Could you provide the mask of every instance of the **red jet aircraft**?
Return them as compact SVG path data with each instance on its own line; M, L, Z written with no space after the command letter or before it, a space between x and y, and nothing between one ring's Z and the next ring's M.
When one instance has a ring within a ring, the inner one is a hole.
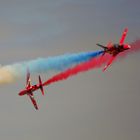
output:
M102 56L102 58L105 54L106 53L108 53L112 55L112 57L107 64L103 69L104 72L108 67L110 64L111 66L111 64L116 57L119 53L129 49L132 47L128 44L124 44L124 41L127 34L128 30L129 29L125 28L121 38L119 44L112 44L110 43L106 46L104 46L100 44L95 44L103 48L104 50L104 52Z
M38 110L38 107L35 98L34 100L33 92L39 89L41 90L43 96L44 94L44 92L41 79L40 75L39 77L39 84L37 85L31 85L30 74L28 70L27 72L26 87L25 89L19 92L19 96L22 96L26 94L27 95L28 95L32 102L36 110Z

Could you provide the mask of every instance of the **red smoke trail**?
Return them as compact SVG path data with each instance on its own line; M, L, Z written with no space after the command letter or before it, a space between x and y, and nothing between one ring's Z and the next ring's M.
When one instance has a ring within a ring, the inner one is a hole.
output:
M81 72L88 71L88 70L101 67L102 65L107 63L112 57L111 55L107 54L103 57L102 56L98 57L94 58L89 61L82 63L78 65L76 65L76 66L66 70L66 71L56 74L56 75L49 79L45 82L44 81L43 86L46 85L48 85L52 83L57 82L61 80L64 80L70 77L71 76L75 75ZM129 50L119 54L117 57L118 59L118 57L122 58L127 55L131 53L136 52L140 50L140 40L136 40L136 41L130 44L132 48ZM102 60L101 58L102 57Z
M108 60L112 57L109 55L105 55L104 58L103 56L101 60L101 57L94 58L89 61L82 63L78 65L76 65L76 66L66 70L66 71L59 73L54 76L42 84L44 85L42 86L47 85L48 85L52 83L57 82L61 80L64 80L73 75L75 75L79 73L80 72L88 71L89 70L95 68L101 67L104 63L108 62Z

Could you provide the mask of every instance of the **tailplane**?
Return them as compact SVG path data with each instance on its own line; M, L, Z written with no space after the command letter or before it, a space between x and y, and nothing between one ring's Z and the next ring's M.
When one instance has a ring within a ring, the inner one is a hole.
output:
M39 81L40 89L42 93L42 95L44 95L44 91L41 78L39 74Z
M105 50L107 50L107 47L97 43L96 45L104 49Z

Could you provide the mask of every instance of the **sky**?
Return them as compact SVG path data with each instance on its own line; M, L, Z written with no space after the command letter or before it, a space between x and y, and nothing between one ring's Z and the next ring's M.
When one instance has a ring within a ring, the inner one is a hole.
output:
M104 74L101 69L92 70L78 75L68 79L68 80L56 83L45 88L45 94L44 98L39 91L34 94L39 106L39 111L35 111L30 101L26 96L22 97L18 96L19 91L25 87L25 78L20 79L14 83L2 85L0 85L0 138L4 140L13 140L18 139L23 140L28 139L32 140L45 139L52 140L56 139L65 140L86 140L84 139L93 140L133 140L131 139L140 140L140 131L140 113L139 109L140 103L139 85L140 81L139 70L140 72L140 66L139 62L140 58L139 52L130 55L124 59L114 63ZM140 17L139 19L140 11L139 7L140 3L138 0L129 1L131 0L103 0L105 1L97 0L34 0L0 0L0 55L1 65L7 65L22 61L26 61L40 57L46 58L49 56L55 56L67 53L73 53L87 51L99 50L95 43L107 44L109 41L118 42L122 32L125 27L128 27L129 31L126 40L127 43L131 43L140 37ZM47 73L41 74L43 82L55 73ZM36 83L38 75L32 75L32 83Z

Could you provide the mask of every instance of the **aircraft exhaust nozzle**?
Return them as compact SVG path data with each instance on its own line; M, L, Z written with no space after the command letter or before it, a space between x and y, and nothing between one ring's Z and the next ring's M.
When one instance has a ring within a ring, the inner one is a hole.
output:
M42 81L40 75L39 76L39 81L40 89L43 96L44 94L44 90L42 85Z

